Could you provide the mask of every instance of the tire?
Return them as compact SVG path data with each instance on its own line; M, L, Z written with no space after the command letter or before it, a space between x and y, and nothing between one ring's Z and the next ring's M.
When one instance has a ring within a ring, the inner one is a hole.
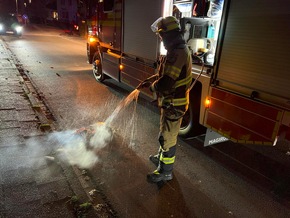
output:
M102 61L100 55L96 53L93 58L92 67L93 74L96 80L100 82L102 82L107 78L105 74L103 73L102 68Z
M89 64L92 64L93 62L94 53L96 52L95 49L93 49L87 42L87 60Z
M179 131L179 135L180 137L186 139L184 138L194 137L205 133L206 131L206 127L202 126L199 122L200 111L201 93L201 85L197 83L194 88L195 89L191 91L190 96L190 102L189 107L186 113L183 118L181 126Z

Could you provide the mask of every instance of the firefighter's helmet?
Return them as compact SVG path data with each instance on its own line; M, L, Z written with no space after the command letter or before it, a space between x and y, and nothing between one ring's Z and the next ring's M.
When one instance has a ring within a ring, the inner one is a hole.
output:
M178 31L180 31L181 30L179 22L174 16L169 16L164 18L162 17L158 18L151 26L152 31L156 33L164 33L175 30Z

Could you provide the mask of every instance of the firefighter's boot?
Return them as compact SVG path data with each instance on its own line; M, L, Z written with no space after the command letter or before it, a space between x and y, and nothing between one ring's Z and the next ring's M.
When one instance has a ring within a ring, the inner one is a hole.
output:
M157 183L161 181L169 181L173 179L172 170L173 172L173 165L175 160L175 156L176 146L173 146L167 151L162 150L160 154L158 165L157 169L152 173L148 174L147 177L148 182Z
M156 170L152 173L147 175L147 178L148 182L155 183L157 183L161 181L169 181L173 179L172 173L164 173L166 172L162 173L158 172L158 170Z

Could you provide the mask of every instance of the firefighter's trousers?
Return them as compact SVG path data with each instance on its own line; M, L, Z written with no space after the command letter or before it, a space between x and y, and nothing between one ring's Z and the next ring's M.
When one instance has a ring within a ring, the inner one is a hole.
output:
M179 130L184 112L173 109L175 108L163 109L162 107L161 111L160 124L159 141L160 145L159 154L159 165L157 170L161 173L171 173L173 169L173 165L175 161L175 157L177 140Z

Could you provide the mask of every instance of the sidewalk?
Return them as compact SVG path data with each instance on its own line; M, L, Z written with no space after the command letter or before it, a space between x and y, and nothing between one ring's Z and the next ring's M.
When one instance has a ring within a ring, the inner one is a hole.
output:
M102 203L100 199L95 199L93 203L92 198L88 193L92 188L88 176L82 171L73 167L60 163L54 155L53 150L50 145L43 127L49 126L41 115L36 100L33 100L33 95L26 82L21 76L13 61L10 51L6 49L5 44L0 37L0 143L0 218L31 217L76 217L80 217L84 214L88 217L98 217L95 210L91 207L86 211L88 203L96 204L96 201Z

